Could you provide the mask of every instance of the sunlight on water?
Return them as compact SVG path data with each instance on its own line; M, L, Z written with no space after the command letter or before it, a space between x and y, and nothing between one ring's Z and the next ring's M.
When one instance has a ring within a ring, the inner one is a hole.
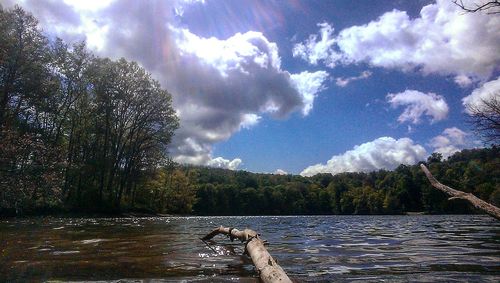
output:
M133 280L137 279L167 281L219 281L258 282L257 277L250 259L243 255L243 245L221 236L207 243L198 239L219 225L241 228L251 228L261 233L269 242L269 251L292 278L299 281L333 281L350 282L411 281L428 282L471 281L500 282L500 223L486 216L360 216L214 217L122 218L39 218L0 220L0 249L2 253L0 261L0 281L37 281L54 280L69 281L96 280L109 281L123 279Z

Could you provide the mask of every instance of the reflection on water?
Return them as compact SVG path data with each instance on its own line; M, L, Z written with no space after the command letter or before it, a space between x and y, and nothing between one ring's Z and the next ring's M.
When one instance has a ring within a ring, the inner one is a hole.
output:
M60 280L64 281L97 280L109 281L118 279L172 281L221 281L258 282L250 259L242 255L243 245L220 237L210 246L205 245L199 238L219 225L254 229L270 242L269 250L292 279L299 281L329 281L356 282L407 281L430 282L469 281L500 282L500 223L487 216L451 216L301 216L279 217L206 217L132 218L105 218L87 219L65 218L34 218L0 221L0 281L33 281Z

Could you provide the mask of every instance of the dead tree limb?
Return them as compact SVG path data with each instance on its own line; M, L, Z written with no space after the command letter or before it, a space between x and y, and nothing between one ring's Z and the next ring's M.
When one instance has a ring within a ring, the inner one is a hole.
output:
M457 199L463 199L468 201L475 207L485 212L500 221L500 208L490 204L478 198L470 193L466 193L462 191L456 190L444 185L437 181L424 164L420 164L421 168L426 175L432 186L442 191L451 196L448 200Z
M479 4L475 3L474 6L466 6L463 2L463 0L454 0L453 3L459 7L464 11L469 13L473 13L481 11L487 11L487 14L496 14L500 13L500 0L487 1L483 1L485 2Z
M204 241L209 240L219 234L230 236L231 241L238 238L241 242L245 242L245 253L251 257L252 261L256 268L262 281L266 283L269 282L292 282L284 271L270 255L264 245L264 241L259 238L259 234L253 230L247 229L242 231L235 229L221 226L221 227L215 229L205 236L200 239Z

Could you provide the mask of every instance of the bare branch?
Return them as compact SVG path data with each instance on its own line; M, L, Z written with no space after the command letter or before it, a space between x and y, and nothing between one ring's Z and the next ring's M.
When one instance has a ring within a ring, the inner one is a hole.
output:
M466 107L470 115L468 122L474 127L476 132L483 137L485 141L496 144L500 142L500 98L497 92L496 94L490 96L490 98L486 99L481 99L481 103L470 103L466 105Z
M424 164L420 164L421 168L426 175L432 186L442 191L451 196L448 200L459 199L463 199L468 201L475 207L485 212L500 221L500 208L490 204L478 198L472 194L457 190L451 188L438 182L430 172Z
M264 245L264 241L259 238L259 234L253 230L247 229L241 231L237 229L220 226L201 238L201 240L206 241L211 239L217 235L221 234L229 236L231 240L238 239L242 242L245 242L245 251L251 258L257 270L262 281L266 283L279 282L292 282L281 267L277 264L276 260L271 257Z
M474 7L468 6L462 2L464 1L462 0L453 0L453 3L459 7L464 11L468 13L473 13L481 11L487 11L487 14L496 14L500 13L500 0L490 1L484 2L480 4L474 4Z

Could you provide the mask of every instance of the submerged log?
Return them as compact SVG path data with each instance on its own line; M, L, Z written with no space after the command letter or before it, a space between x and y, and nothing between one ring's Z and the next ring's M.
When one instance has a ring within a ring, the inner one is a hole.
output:
M448 200L457 199L463 199L468 201L475 207L485 212L500 221L500 208L499 208L480 199L473 195L473 194L454 189L442 184L436 180L434 176L430 172L424 164L420 164L421 168L426 175L432 186L442 191L451 196Z
M205 236L201 238L204 241L211 239L217 235L221 234L229 236L231 240L238 239L242 242L245 242L245 253L251 257L252 261L258 272L261 280L266 283L269 282L292 282L284 271L270 255L264 245L264 241L259 238L259 234L253 230L247 229L242 231L235 229L221 226L221 227L215 229Z

